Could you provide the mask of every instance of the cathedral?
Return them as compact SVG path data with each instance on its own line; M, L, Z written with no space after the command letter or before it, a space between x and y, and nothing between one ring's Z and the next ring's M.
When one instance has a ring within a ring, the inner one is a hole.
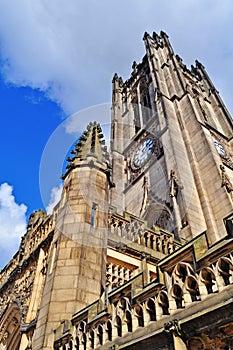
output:
M113 350L233 350L233 121L218 92L202 64L197 61L189 69L174 51L166 33L144 34L145 55L140 63L133 62L131 76L125 81L115 73L112 82L111 135L110 147L106 146L100 123L93 118L81 135L67 160L67 166L62 176L63 188L61 198L50 216L42 210L32 213L18 251L0 273L0 350L90 350L94 349Z

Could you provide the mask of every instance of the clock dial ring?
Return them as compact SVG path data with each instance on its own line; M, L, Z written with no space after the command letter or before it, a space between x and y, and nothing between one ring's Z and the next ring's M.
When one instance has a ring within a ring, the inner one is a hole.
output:
M213 141L216 149L219 155L223 157L227 154L226 153L225 150L223 146L217 139L213 137Z
M153 138L149 137L148 137L142 141L137 148L134 154L133 159L133 166L137 169L142 167L149 159L153 153L153 152L155 145L155 141Z

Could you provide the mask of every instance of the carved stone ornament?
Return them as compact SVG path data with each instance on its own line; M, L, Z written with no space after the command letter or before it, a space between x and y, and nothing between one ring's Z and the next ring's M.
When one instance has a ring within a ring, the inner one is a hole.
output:
M231 158L227 156L225 157L223 157L222 160L224 164L232 169L233 169L233 162Z
M224 189L226 189L228 193L232 193L233 191L233 187L229 178L226 173L225 169L223 165L220 165L220 167L222 174L221 173L222 177L222 182L221 186L226 188Z
M164 208L158 213L158 217L156 219L154 224L166 230L172 230L173 224L173 218L171 212L167 209L169 208Z
M118 242L115 247L117 250L121 252L125 252L127 248L127 245L122 242Z
M179 337L184 340L186 339L186 337L184 333L181 328L179 321L177 319L173 319L175 320L169 321L170 322L164 324L164 331L169 334L173 334L174 336Z
M175 173L175 171L173 170L171 170L170 175L170 194L169 192L170 197L176 197L178 192L178 184L177 179Z
M15 284L9 284L8 288L7 289L1 297L0 295L0 307L3 309L5 305L9 304L12 301L16 303L19 309L22 323L25 323L26 318L28 310L29 303L31 295L33 284L35 277L35 270L36 266L32 265L26 270L24 274L17 279L14 283ZM15 318L13 318L14 325L15 324L19 321Z

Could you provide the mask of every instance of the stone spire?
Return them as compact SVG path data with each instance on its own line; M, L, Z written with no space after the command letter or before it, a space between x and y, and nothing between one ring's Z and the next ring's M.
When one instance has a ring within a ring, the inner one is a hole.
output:
M105 142L101 127L99 123L95 122L90 122L87 127L87 128L79 138L79 139L75 146L75 149L70 152L75 156L67 158L68 164L66 168L66 173L61 176L63 180L71 170L76 167L77 163L81 160L85 159L89 156L93 156L100 162L104 162L106 163L109 159L109 155L107 151L107 146L105 146Z

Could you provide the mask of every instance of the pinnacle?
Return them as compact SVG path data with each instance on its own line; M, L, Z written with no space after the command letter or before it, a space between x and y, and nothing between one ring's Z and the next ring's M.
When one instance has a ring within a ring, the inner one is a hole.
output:
M70 152L75 157L68 157L67 160L69 163L66 168L66 174L61 176L63 179L71 169L75 167L74 162L76 158L81 160L85 159L89 156L93 156L100 162L106 162L109 158L107 150L107 146L105 146L105 142L101 127L99 123L95 122L90 122L87 127L87 129L83 132L75 146L75 149Z
M83 133L80 137L75 150L77 158L78 157L82 158L82 159L87 157L88 155L92 155L96 157L100 162L106 161L108 157L107 151L107 147L105 145L104 135L103 135L101 127L99 123L95 122L90 122L87 127L87 130L83 132Z

